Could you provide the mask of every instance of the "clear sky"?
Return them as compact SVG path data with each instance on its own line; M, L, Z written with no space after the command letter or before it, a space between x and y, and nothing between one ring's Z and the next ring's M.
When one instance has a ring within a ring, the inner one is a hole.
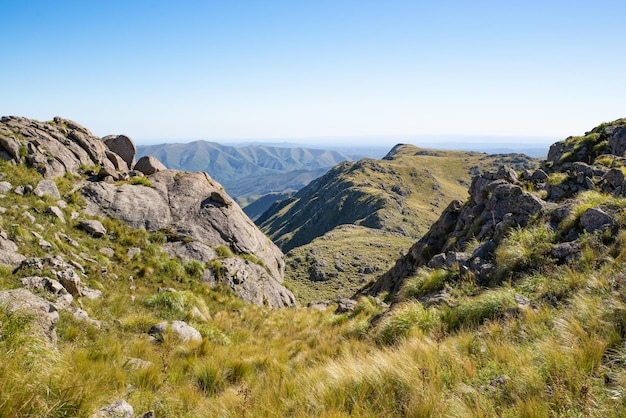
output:
M626 1L534 1L408 1L384 0L239 1L235 0L119 1L58 1L0 0L1 81L0 114L48 120L57 115L75 120L99 135L124 132L140 142L150 139L206 139L339 137L361 135L529 135L563 137L582 133L600 123L626 116Z

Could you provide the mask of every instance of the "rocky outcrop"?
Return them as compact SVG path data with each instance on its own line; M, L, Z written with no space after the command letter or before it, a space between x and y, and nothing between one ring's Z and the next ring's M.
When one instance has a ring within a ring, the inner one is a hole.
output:
M79 174L85 167L99 167L106 168L115 174L116 170L113 163L107 156L108 149L102 140L94 135L86 128L72 121L58 117L49 122L40 122L21 117L10 116L0 118L0 155L16 162L23 162L36 168L47 179L61 176L67 173Z
M397 261L394 267L364 290L371 295L386 292L397 293L407 277L421 267L457 269L460 275L470 273L483 285L493 278L496 273L493 253L511 228L524 227L533 219L540 219L553 230L557 230L564 220L571 219L572 209L580 192L593 191L608 193L618 196L626 196L626 187L622 167L626 161L623 154L626 150L626 118L599 126L581 137L570 137L553 145L550 149L546 162L542 168L534 171L524 171L521 180L514 171L504 167L495 172L487 172L473 178L469 191L469 199L464 203L454 200L433 225L425 236L412 246L408 254ZM577 240L581 233L592 233L613 228L618 223L612 208L590 207L577 219L568 224L567 229L558 231L560 242L556 242L550 252L557 262L566 262L581 248ZM473 240L482 243L470 253L464 251L467 243Z
M237 254L249 254L258 258L264 265L235 261L227 263L230 272L240 278L241 284L224 279L244 300L261 304L266 303L273 307L294 306L293 294L281 285L284 273L284 262L282 253L253 223L224 191L220 185L204 173L188 173L165 169L149 176L152 187L126 184L118 186L104 182L90 183L84 187L83 193L89 205L88 212L93 215L106 215L115 217L136 228L144 228L149 231L167 230L176 235L176 241L191 240L198 243L193 245L168 243L171 253L185 259L194 259L205 262L215 259L213 248L224 245Z

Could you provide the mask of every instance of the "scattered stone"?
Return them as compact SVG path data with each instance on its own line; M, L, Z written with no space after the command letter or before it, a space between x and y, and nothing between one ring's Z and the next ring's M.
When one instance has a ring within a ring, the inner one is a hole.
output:
M53 270L56 276L59 281L68 292L74 297L78 297L82 296L81 289L81 279L75 272L72 268L68 268L63 270Z
M66 202L63 200L58 200L55 202L57 206L61 209L63 209L67 208L67 202Z
M99 249L99 252L109 258L115 257L114 256L114 250L111 248L107 247L103 247Z
M50 214L54 216L59 219L62 223L66 223L63 213L59 207L57 206L51 206L46 209L46 213Z
M80 227L95 237L101 237L106 235L107 231L100 221L94 220L82 220L78 223Z
M127 256L132 259L135 255L139 255L141 253L141 249L136 247L132 247L127 249Z
M26 211L21 215L24 217L29 221L34 224L36 221L35 217L34 217L30 212Z
M165 321L154 325L148 333L162 340L164 335L169 328L182 342L198 342L202 341L202 336L197 330L183 321L178 321L176 320L169 323Z
M41 180L37 185L33 192L39 197L50 196L56 199L60 199L61 196L55 182L52 180Z
M120 399L102 408L98 411L90 416L92 418L134 418L134 410L131 405L124 400Z
M11 183L4 181L0 181L0 193L4 193L8 192L13 189L13 186L11 184Z
M20 185L15 188L13 192L18 195L24 195L25 193L25 187Z
M81 291L82 295L84 298L93 300L94 299L101 299L102 297L102 293L101 291L97 289L93 289L86 286L82 286Z
M44 239L39 239L38 245L39 245L41 249L47 252L51 251L52 250L52 246L49 242Z
M157 158L150 156L143 156L139 160L134 167L134 169L141 172L146 175L150 175L155 173L161 171L167 170L167 167L160 162Z
M338 305L337 308L335 312L337 314L348 312L352 312L356 308L357 302L358 301L346 298L341 298L337 301Z
M101 321L90 318L87 312L79 308L71 308L71 311L75 319L86 322L92 325L97 328L100 328L102 323Z
M327 300L319 300L317 301L312 301L307 304L307 307L314 309L316 309L321 311L325 311L331 304L331 302Z
M53 303L56 309L59 310L67 309L71 304L73 300L72 296L57 280L46 277L32 276L20 279L21 285L32 291L44 291L49 293L54 299Z

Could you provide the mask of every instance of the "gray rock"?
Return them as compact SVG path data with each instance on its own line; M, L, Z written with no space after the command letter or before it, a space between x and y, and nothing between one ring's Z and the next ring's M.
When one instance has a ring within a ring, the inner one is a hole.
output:
M84 298L91 299L101 299L102 297L102 293L100 290L96 289L92 289L86 286L82 286L81 289L81 293Z
M599 208L588 208L583 214L580 218L581 225L587 232L592 233L598 230L612 227L616 224L616 220L601 209Z
M111 248L107 247L103 247L99 249L99 252L109 258L112 258L114 255L114 250Z
M52 250L52 245L47 241L43 239L39 239L39 240L38 244L41 249L48 252Z
M356 308L357 302L358 301L346 298L340 298L337 302L338 306L335 312L337 314L348 312L352 312Z
M312 301L307 304L307 307L313 309L324 311L331 305L331 302L327 300L318 300L316 301Z
M13 189L13 187L10 182L2 181L0 181L0 193L4 193L8 192Z
M109 150L121 157L121 158L126 164L126 170L130 170L134 168L135 164L136 147L133 141L128 137L124 135L110 135L102 138L102 140Z
M26 211L24 212L23 212L22 216L26 218L31 223L35 223L36 220L34 216L27 211Z
M15 161L20 161L19 145L16 139L14 138L12 133L2 132L0 135L0 147L4 148L11 158L17 160Z
M107 231L100 221L94 220L82 220L78 223L80 227L95 237L101 237L106 235Z
M91 415L91 418L134 418L134 410L131 405L124 400L120 399L102 408L95 413Z
M59 281L68 292L74 297L78 297L82 296L81 289L81 279L72 268L68 268L59 271L53 270L56 276Z
M46 277L31 276L20 279L21 285L32 291L36 291L47 292L52 298L55 308L60 311L60 310L67 309L71 304L73 300L72 296L57 280Z
M197 330L183 321L173 321L169 323L165 321L155 325L150 329L149 334L162 338L169 328L182 342L198 342L202 341L202 336Z
M623 127L607 127L606 130L610 132L609 143L609 147L612 154L622 157L626 151L626 129Z
M548 180L548 175L542 169L538 169L533 172L533 173L531 177L531 180L535 182L544 182Z
M111 151L107 151L106 154L107 157L112 164L112 165L115 169L117 171L124 173L128 171L129 169L127 162L121 157L117 154Z
M439 253L431 258L426 265L430 268L435 269L441 268L446 262L446 254L444 253Z
M28 290L23 288L3 291L0 291L0 306L4 306L10 312L20 312L26 315L32 316L32 333L37 336L44 338L55 345L57 338L56 331L56 327L59 317L57 310L51 303L35 295Z
M51 180L43 180L39 182L34 190L35 195L41 197L46 196L50 196L56 199L60 199L61 196L55 182Z
M24 256L16 252L0 249L0 265L4 265L12 267L18 267L25 258Z
M132 259L135 255L139 255L141 253L141 249L136 247L132 247L127 249L127 256Z
M46 209L46 213L50 214L54 216L62 222L60 223L66 223L62 210L57 206L51 206Z
M87 312L79 308L71 308L70 310L72 313L75 319L85 322L97 328L101 327L102 323L101 321L90 318Z
M150 156L144 156L135 164L134 169L143 173L146 175L150 175L155 173L161 171L167 170L167 167L160 162L157 158Z
M611 168L603 177L604 182L614 189L620 187L624 184L625 176L621 169L615 168Z

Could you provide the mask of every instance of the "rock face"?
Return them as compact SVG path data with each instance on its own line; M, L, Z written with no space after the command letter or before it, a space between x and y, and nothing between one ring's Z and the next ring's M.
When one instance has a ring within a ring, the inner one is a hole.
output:
M115 217L136 228L144 228L150 232L166 228L182 237L192 238L193 243L167 243L170 253L186 260L193 259L205 262L215 259L215 252L211 249L224 245L237 254L249 254L259 258L265 266L235 260L224 263L228 271L239 278L239 284L226 278L227 283L246 301L277 307L294 305L294 296L281 285L284 273L284 262L282 253L253 223L224 191L220 185L204 173L190 173L167 170L150 175L150 181L154 187L127 184L119 186L102 182L87 184L82 191L89 205L88 210L93 215L107 215Z
M0 118L0 150L6 158L19 162L23 162L35 168L48 179L64 175L67 172L77 174L81 171L81 167L105 167L116 173L113 163L107 156L108 149L102 140L95 136L86 128L70 120L57 117L51 122L40 122L21 117L10 116Z
M57 310L51 303L33 294L28 289L12 289L14 290L0 291L0 306L4 306L9 312L19 312L32 317L32 332L36 335L44 338L53 344L57 341L56 327L59 317Z
M570 137L551 146L545 165L541 169L525 172L523 176L524 186L513 170L503 167L496 172L487 172L473 178L469 191L469 199L465 202L453 201L431 227L428 233L412 246L408 254L397 261L395 266L362 291L374 295L386 291L394 294L399 291L405 279L419 268L426 266L433 268L458 268L459 274L471 273L481 285L495 277L494 252L503 239L511 229L525 226L534 219L539 219L552 230L560 229L558 239L549 252L558 264L574 257L580 248L577 238L583 234L610 229L617 224L615 209L610 207L592 207L585 210L578 219L572 219L572 208L579 203L577 199L580 192L591 191L611 194L618 197L626 196L626 185L621 168L626 161L626 118L599 126L581 137ZM470 253L465 251L466 244L473 240L483 243ZM564 228L563 220L569 220ZM535 193L527 192L530 187Z
M182 240L197 242L196 251L189 247L178 249L176 256L207 262L216 258L214 248L226 245L235 255L246 254L258 258L259 264L235 260L225 263L228 274L224 280L229 284L246 300L275 307L291 306L295 304L293 295L281 285L284 273L284 258L281 252L253 223L224 191L221 186L204 173L190 173L170 171L154 157L143 156L135 165L136 146L126 135L112 135L99 139L87 129L72 121L58 117L50 122L39 122L20 117L0 117L0 154L3 158L35 167L46 178L32 191L40 196L49 195L57 199L61 197L52 178L68 173L81 174L87 167L92 181L82 190L89 204L90 214L114 216L134 227L155 231L166 228ZM142 173L149 176L153 187L125 184L119 186L112 183L117 180L123 180ZM18 265L24 259L11 249L0 248L0 263ZM79 226L95 236L103 236L107 232L97 220L80 221ZM52 214L63 221L58 211L51 210ZM239 276L239 283L227 278ZM22 193L26 193L26 187L19 186Z
M126 170L132 170L135 165L135 156L137 151L134 142L130 138L125 135L110 135L102 138L102 140L109 150L120 157L126 164Z

